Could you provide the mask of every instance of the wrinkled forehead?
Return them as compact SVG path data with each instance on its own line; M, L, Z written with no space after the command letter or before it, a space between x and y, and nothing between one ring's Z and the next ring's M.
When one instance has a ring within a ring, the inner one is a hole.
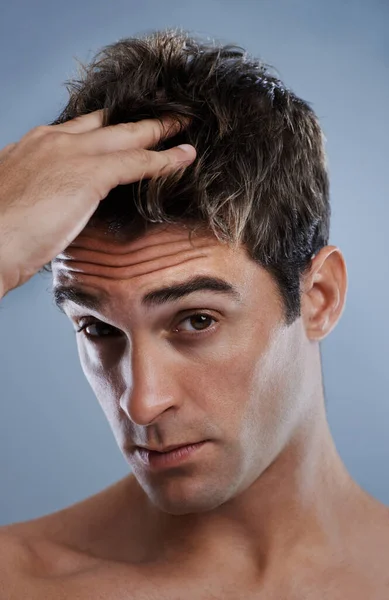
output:
M252 277L251 269L256 268L253 262L249 261L244 250L240 248L234 248L218 240L213 233L203 229L194 231L184 226L163 225L150 228L147 232L134 239L127 240L117 239L101 230L85 229L67 249L55 258L52 264L54 288L75 285L90 288L97 288L99 292L107 295L124 284L126 295L132 290L144 292L158 284L172 284L184 279L191 275L218 276L230 281L236 287L244 286Z
M155 226L143 234L129 239L124 239L111 235L100 229L86 229L60 254L52 262L53 273L54 277L65 277L71 273L75 274L94 274L111 278L133 277L157 270L165 265L183 262L187 259L191 260L203 256L208 256L212 253L220 255L227 250L225 245L221 244L214 235L208 232L192 232L183 226L168 226Z

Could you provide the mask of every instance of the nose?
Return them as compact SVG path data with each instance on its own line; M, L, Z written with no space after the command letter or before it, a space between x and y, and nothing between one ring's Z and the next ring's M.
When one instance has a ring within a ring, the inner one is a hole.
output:
M145 426L154 422L163 413L169 409L178 406L177 380L174 376L174 365L168 365L166 357L162 358L162 351L158 348L151 349L143 347L133 348L131 360L125 368L126 373L124 379L126 383L125 390L120 399L121 408L133 423Z

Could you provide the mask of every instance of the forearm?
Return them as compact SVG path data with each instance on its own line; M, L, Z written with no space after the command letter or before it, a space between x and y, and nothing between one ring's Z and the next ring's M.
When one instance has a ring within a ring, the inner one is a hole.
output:
M3 297L4 297L6 293L5 286L2 278L0 273L0 302Z

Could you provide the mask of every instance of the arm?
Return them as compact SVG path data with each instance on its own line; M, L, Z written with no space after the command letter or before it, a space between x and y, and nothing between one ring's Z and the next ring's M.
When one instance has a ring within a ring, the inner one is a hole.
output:
M67 247L85 227L101 201L114 187L161 175L165 175L193 162L196 153L192 146L178 147L159 152L146 149L155 146L161 138L172 136L180 132L180 124L167 118L162 123L158 120L148 119L139 122L103 127L103 111L96 111L59 125L51 126L40 126L30 131L17 143L8 145L0 154L0 296L25 282Z

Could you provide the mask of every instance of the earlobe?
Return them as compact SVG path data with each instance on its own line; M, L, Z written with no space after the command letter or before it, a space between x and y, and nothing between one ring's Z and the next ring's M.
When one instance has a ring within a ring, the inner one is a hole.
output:
M311 268L304 278L302 289L302 316L307 336L311 341L322 341L333 329L339 320L345 305L347 289L347 270L345 260L341 251L336 246L326 246L312 259Z

